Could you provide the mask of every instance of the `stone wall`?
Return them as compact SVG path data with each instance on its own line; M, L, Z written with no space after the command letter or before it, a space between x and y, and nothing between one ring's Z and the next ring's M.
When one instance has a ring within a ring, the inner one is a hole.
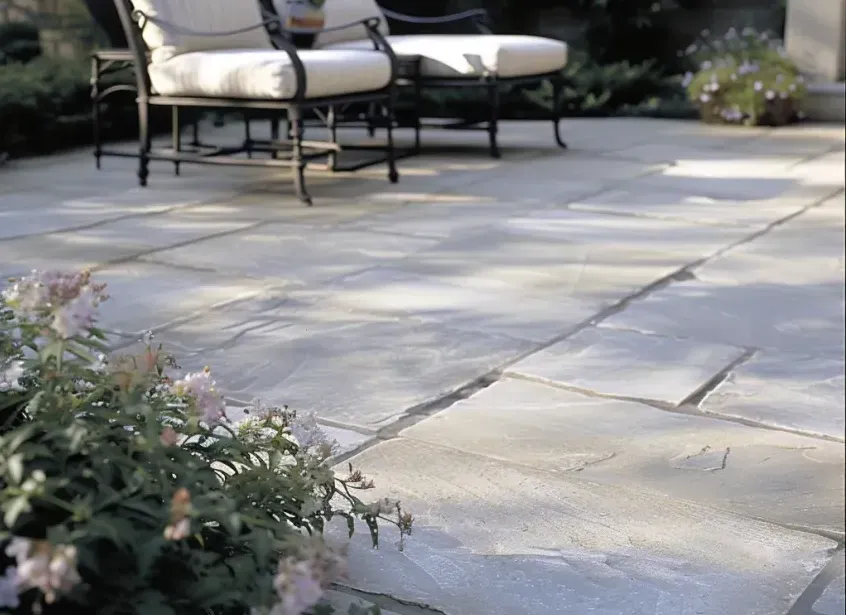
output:
M0 24L9 21L33 21L39 25L42 45L45 54L56 57L72 57L83 56L90 47L94 34L94 27L89 15L81 0L0 0Z

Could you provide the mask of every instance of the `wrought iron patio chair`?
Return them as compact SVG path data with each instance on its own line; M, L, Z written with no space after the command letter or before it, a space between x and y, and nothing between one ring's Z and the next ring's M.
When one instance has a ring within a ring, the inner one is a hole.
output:
M206 164L292 168L296 196L307 205L313 202L305 186L305 170L307 162L334 156L343 148L336 141L306 141L303 136L303 116L306 111L356 103L378 104L392 114L394 101L397 59L379 30L381 18L374 16L313 30L299 29L285 32L311 32L319 36L358 27L370 42L369 50L298 50L288 41L270 0L220 0L213 11L206 0L197 0L198 11L192 15L193 22L217 27L188 26L162 19L155 11L137 9L162 0L115 0L132 56L136 82L139 125L138 180L141 186L147 185L151 160ZM259 149L252 143L200 152L187 152L182 149L179 113L184 108L234 110L276 121L285 116L290 124L290 139L273 138L259 148L272 154L269 158L235 157L239 154L251 154ZM173 118L172 148L153 149L149 121L151 107L171 107ZM392 131L388 131L381 160L387 165L389 181L398 182ZM254 8L258 13L257 23L244 23ZM234 21L222 28L220 20L230 16Z

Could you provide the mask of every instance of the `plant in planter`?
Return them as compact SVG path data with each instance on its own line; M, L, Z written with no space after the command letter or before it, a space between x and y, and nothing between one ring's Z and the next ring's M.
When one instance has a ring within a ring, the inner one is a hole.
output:
M102 334L95 326L98 303L107 299L104 287L93 282L87 274L35 273L14 283L0 299L0 557L0 612L20 614L101 615L296 615L321 612L323 591L344 572L344 554L325 545L320 534L333 516L345 517L351 533L360 519L378 542L379 519L397 525L402 537L411 530L412 519L396 502L365 503L355 493L373 486L357 470L340 479L325 464L334 449L312 417L254 402L247 420L235 426L226 419L226 408L209 371L182 375L171 358L148 338L139 353L106 358Z
M696 105L704 121L714 123L779 126L793 122L803 117L801 106L806 92L804 81L795 64L786 57L781 41L766 32L761 33L749 28L739 31L731 29L721 38L708 39L708 32L703 32L703 40L691 45L682 53L694 65L683 81L691 101Z

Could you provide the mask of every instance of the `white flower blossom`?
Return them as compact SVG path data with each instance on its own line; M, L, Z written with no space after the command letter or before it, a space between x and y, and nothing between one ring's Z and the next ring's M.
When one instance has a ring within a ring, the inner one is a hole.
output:
M337 442L329 438L318 423L314 414L310 413L301 416L297 416L291 423L291 434L302 453L315 456L322 460L328 458L337 451Z
M37 541L24 538L14 537L6 548L6 554L16 560L16 579L20 592L36 587L43 593L48 604L54 602L58 593L66 593L81 581L76 566L77 551L75 547L68 545L52 545L45 541Z
M192 399L199 415L209 426L219 422L225 418L226 403L216 390L216 382L211 378L210 371L207 367L202 372L190 373L173 384L172 391L175 395Z

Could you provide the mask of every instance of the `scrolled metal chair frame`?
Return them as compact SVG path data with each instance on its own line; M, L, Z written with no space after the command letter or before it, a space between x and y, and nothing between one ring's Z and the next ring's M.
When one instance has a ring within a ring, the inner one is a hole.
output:
M305 167L311 161L328 157L330 169L339 170L336 163L338 152L349 148L340 146L335 138L331 142L305 141L303 137L303 116L306 111L328 109L330 114L335 107L357 103L372 103L382 105L392 118L396 93L397 57L378 29L381 17L374 17L330 28L316 29L285 29L271 2L261 1L263 22L250 27L229 32L203 32L193 31L134 9L130 0L114 0L127 38L136 82L135 86L139 128L138 165L137 175L140 186L147 186L151 160L173 161L177 173L181 163L262 167L283 167L293 169L296 196L308 206L313 202L305 186ZM143 39L143 28L151 22L163 29L190 35L225 36L260 28L266 29L275 48L288 54L296 79L296 90L292 97L284 100L160 95L154 92L147 68L149 53ZM387 54L391 68L391 79L385 87L378 90L311 99L307 95L307 74L297 49L284 33L313 34L361 26L365 29L376 50ZM180 110L186 108L244 112L245 118L259 116L271 119L272 139L265 142L251 141L248 129L244 144L236 147L216 147L204 152L184 150L181 143ZM171 107L173 122L172 148L160 150L153 148L150 127L150 110L156 106ZM385 157L354 167L359 168L382 162L387 163L389 181L398 182L392 129L382 150ZM281 117L288 119L290 139L278 140L278 124ZM257 159L252 154L258 151L270 153L270 157ZM248 158L236 158L236 154L246 154Z

